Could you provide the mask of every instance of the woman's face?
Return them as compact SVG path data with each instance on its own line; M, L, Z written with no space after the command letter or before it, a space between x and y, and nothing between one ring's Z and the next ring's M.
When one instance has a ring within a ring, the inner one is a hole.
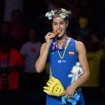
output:
M59 31L59 33L57 37L61 37L65 35L66 35L66 29L68 25L68 20L67 22L61 17L57 17L53 18L52 26L53 30L54 31Z

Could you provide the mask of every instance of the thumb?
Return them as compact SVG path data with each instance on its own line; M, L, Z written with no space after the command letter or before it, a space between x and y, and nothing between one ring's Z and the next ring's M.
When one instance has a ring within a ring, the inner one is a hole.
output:
M66 100L68 96L68 95L66 93L65 98Z

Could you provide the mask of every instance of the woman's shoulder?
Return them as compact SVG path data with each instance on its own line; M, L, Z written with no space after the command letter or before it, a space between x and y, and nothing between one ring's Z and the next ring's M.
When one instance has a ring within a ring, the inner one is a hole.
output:
M75 40L76 45L81 46L83 46L84 45L82 41Z
M76 50L79 51L84 49L85 51L85 46L83 42L81 41L75 40Z

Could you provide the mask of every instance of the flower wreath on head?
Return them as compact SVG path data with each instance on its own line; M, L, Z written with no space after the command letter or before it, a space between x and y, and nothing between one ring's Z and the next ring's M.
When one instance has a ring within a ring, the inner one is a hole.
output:
M59 16L63 18L63 19L67 17L69 17L69 16L71 13L71 11L68 11L62 8L60 9L62 10L51 10L51 11L46 13L45 16L48 17L49 21L50 20L54 17Z

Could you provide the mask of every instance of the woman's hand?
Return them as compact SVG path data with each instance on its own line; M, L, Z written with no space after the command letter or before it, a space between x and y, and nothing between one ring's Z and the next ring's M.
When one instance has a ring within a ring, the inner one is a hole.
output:
M46 46L50 46L52 42L52 39L56 36L52 33L51 32L47 33L47 35L45 37L46 42Z
M67 95L65 97L66 100L67 97L72 98L73 98L74 93L76 88L72 83L71 85L67 87L65 93L64 91L63 95Z

